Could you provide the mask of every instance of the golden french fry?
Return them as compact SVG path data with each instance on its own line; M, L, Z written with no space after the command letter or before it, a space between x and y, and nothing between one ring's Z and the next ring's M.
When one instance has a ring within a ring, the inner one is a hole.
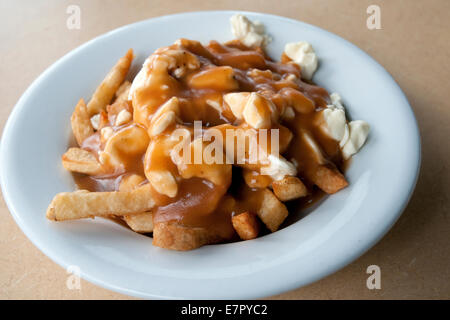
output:
M73 113L71 117L71 124L73 133L77 142L80 147L84 140L93 134L94 132L86 106L84 100L80 99L77 104Z
M285 205L268 189L264 189L260 195L262 197L260 201L260 206L257 210L257 214L270 231L275 232L288 215L288 211Z
M307 195L308 191L306 187L300 179L296 177L291 176L287 176L281 180L276 181L272 182L272 186L274 194L276 195L279 200L283 201L287 201L299 198Z
M69 148L67 152L62 156L62 163L65 169L69 171L87 174L92 175L100 174L102 171L102 166L98 161L94 154L89 151L83 149L77 148Z
M334 165L319 165L313 170L307 174L307 178L314 182L317 186L325 192L329 194L333 194L346 187L349 184L345 178Z
M120 59L112 69L111 69L93 95L87 106L88 111L90 116L96 114L105 109L108 104L110 103L120 86L124 81L129 69L133 59L133 50L129 49L125 56Z
M259 223L256 217L256 215L249 212L244 212L239 214L232 217L232 224L239 236L243 240L250 240L255 238L258 236L259 228Z
M148 233L153 232L153 213L151 212L143 212L143 213L131 215L125 215L123 218L130 228L134 231L140 233Z
M136 214L140 214L145 211L151 210L156 204L151 196L150 189L150 185L147 184L132 191L124 192L89 192L84 190L73 192L66 192L57 194L53 199L48 208L46 216L50 220L58 221L78 219L100 216L104 217L112 214L116 216L120 216Z
M199 227L189 227L178 224L174 222L157 222L153 228L153 245L163 248L168 249L182 251L190 250L209 244L217 243L225 240L215 233L205 228Z
M300 170L300 174L303 174L308 180L312 182L325 192L329 194L335 193L348 185L347 181L332 162L326 161L322 149L312 137L310 133L301 129L298 131L299 139L297 142L299 144L299 148L307 150L309 152L303 152L302 157L304 158L299 161L306 168Z
M115 103L119 102L128 101L128 97L129 91L131 87L131 82L127 80L124 82L123 82L121 86L120 86L115 94L116 98L114 102Z
M153 231L153 216L152 212L143 212L143 213L131 215L127 215L123 216L124 220L131 229L136 232L143 233L149 233ZM145 181L145 177L137 174L132 174L122 177L119 187L119 191L131 191L136 189L139 185Z

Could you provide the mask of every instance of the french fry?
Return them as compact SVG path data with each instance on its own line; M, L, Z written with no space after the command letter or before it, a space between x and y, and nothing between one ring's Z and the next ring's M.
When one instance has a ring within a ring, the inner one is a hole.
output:
M305 165L305 169L299 170L301 175L302 174L326 193L331 194L335 193L348 185L348 183L344 176L339 171L333 163L327 161L324 156L321 147L316 143L312 137L312 135L304 130L300 129L298 133L299 137L298 143L300 148L309 151L303 153L302 156L307 158L300 161Z
M89 151L83 149L77 148L69 148L67 152L62 156L62 163L64 168L69 171L74 172L82 173L92 175L100 174L102 171L102 165L98 161L94 154Z
M151 211L147 211L139 214L127 215L123 216L123 219L132 230L139 233L149 233L153 231L153 215ZM120 192L136 190L135 189L146 180L143 176L136 174L132 174L122 177L119 187Z
M163 248L172 250L183 251L191 250L208 244L218 243L224 240L217 234L212 232L205 228L199 227L189 227L183 226L174 222L157 222L153 228L153 245Z
M339 171L336 167L329 165L318 165L315 170L311 170L311 172L307 174L307 178L314 182L317 186L325 192L329 194L333 194L346 187L348 183L344 176Z
M127 215L123 216L123 218L130 228L134 231L140 233L148 233L153 232L153 216L152 212L143 212L143 213L131 215Z
M130 91L131 86L131 82L127 80L124 82L123 82L121 86L120 86L115 94L116 98L114 102L115 103L119 102L128 101L129 89Z
M132 191L124 192L91 192L84 190L73 192L65 192L57 194L53 199L48 208L46 216L49 220L58 221L80 219L98 216L102 217L106 217L112 214L118 216L137 214L150 210L156 205L150 193L150 185L147 184Z
M281 180L276 181L272 182L272 187L274 193L280 201L287 201L299 198L307 195L308 191L306 187L300 179L296 177L291 176L287 176Z
M259 223L256 217L256 215L249 212L244 212L239 214L232 217L232 224L239 236L243 240L249 240L253 239L257 237L259 232Z
M104 110L111 101L122 83L123 83L128 72L133 59L133 50L129 49L125 56L120 59L112 69L111 69L93 95L87 106L88 111L90 116L97 114L102 110Z
M257 210L257 215L263 222L271 232L275 232L288 215L288 211L285 205L281 202L278 199L269 189L263 189L261 195L260 206Z
M80 99L77 104L71 117L71 124L73 133L77 142L80 147L84 140L93 134L94 132L86 106L84 100Z

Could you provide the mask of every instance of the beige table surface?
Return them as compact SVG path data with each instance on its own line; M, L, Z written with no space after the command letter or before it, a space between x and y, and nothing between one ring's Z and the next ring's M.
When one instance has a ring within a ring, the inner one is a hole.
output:
M110 30L137 21L162 15L186 11L235 9L277 14L311 23L337 34L355 44L370 54L389 71L404 90L417 117L422 136L423 159L421 172L416 190L405 212L390 232L371 250L346 268L314 284L272 298L275 299L357 299L450 298L449 212L450 208L449 190L450 81L450 0L368 0L283 0L221 1L209 0L181 1L170 0L124 1L75 1L0 0L0 74L3 82L0 88L0 126L2 130L15 103L34 79L57 59L83 43ZM126 299L127 297L82 281L80 290L68 290L66 284L68 274L38 250L26 237L14 222L2 198L0 204L0 299ZM381 9L382 30L368 30L366 26L367 6L377 3ZM366 286L366 268L373 263L381 267L381 290L368 290ZM68 4L78 4L81 9L81 30L66 29L67 9Z

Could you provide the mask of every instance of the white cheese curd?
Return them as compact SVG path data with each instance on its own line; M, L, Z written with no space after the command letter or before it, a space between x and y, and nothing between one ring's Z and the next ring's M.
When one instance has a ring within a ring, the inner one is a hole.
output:
M340 148L342 149L342 148L345 144L347 141L349 137L349 127L347 123L346 123L345 127L344 136L342 138L339 143Z
M287 119L291 119L295 118L295 112L293 108L289 106L285 109L285 110L282 116L283 118Z
M106 141L110 138L111 138L114 133L113 129L110 127L103 127L100 132L102 140L105 141Z
M342 152L344 159L349 159L353 154L357 153L364 144L367 138L370 128L369 124L362 120L355 120L348 123L349 131L349 135L347 140L342 148Z
M268 35L265 34L264 27L261 23L257 22L252 22L246 17L240 14L235 14L230 18L230 22L233 35L245 45L250 47L255 46L263 46L269 43L271 39Z
M90 118L91 126L92 124L93 129L98 130L100 122L100 114L96 114Z
M326 134L335 140L342 142L343 139L347 139L348 135L348 130L346 117L344 108L342 102L341 96L337 93L330 94L331 104L327 105L327 108L322 111L322 117L324 122L321 128Z
M318 59L312 46L309 42L301 41L299 42L294 42L285 44L284 53L297 64L301 67L301 74L304 79L311 80L318 66Z
M343 103L342 105L342 100L341 96L337 93L332 93L330 96L331 101L332 105L327 105L327 107L337 108L340 109L344 110Z
M370 128L369 124L367 122L360 120L352 121L347 124L345 113L345 109L343 105L341 96L337 93L333 93L330 95L331 103L326 109L322 111L322 115L324 122L322 129L326 134L338 142L341 149L344 159L348 159L360 150L367 138Z
M127 123L132 120L132 114L128 111L124 109L118 113L115 124L116 126L120 126Z
M286 176L296 176L297 170L295 166L291 163L285 159L281 157L277 157L272 155L268 155L269 165L261 168L261 174L270 176L274 181L282 180Z
M325 121L326 125L323 130L332 138L337 141L341 141L344 138L346 125L346 118L345 113L343 109L332 108L328 108L322 111L323 120Z

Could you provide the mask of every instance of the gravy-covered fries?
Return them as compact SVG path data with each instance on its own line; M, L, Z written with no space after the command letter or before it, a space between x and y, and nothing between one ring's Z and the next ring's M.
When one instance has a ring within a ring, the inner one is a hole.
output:
M305 42L288 43L279 63L270 59L263 48L270 42L270 37L244 26L252 23L243 16L236 16L231 20L236 40L224 43L213 41L206 45L194 40L180 39L170 46L160 48L148 57L132 82L125 80L134 56L131 49L116 64L98 87L87 105L80 98L71 118L71 126L78 146L69 148L62 158L64 168L72 172L80 190L56 194L47 211L47 218L56 221L96 217L113 217L121 219L136 233L151 234L155 246L175 250L188 250L215 243L254 239L262 235L279 230L289 213L286 202L294 202L298 209L309 205L323 195L335 193L349 185L342 171L346 161L364 144L370 127L363 121L347 121L341 98L312 83L311 79L319 62L311 45Z

